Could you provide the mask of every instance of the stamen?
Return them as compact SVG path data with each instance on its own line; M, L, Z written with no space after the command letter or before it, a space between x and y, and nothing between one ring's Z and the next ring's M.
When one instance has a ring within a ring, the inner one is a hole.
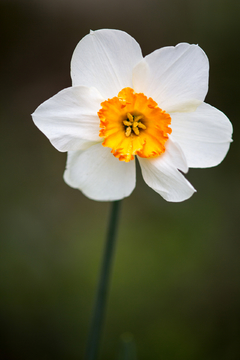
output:
M138 123L138 127L142 129L146 129L146 126L140 122Z
M132 123L129 121L125 120L124 122L123 120L123 124L126 126L132 126Z
M140 135L138 134L140 133L138 127L133 127L132 129L136 135Z
M134 117L134 121L140 121L138 120L142 119L142 115L139 115Z
M130 135L132 130L130 126L128 127L127 128L125 132L125 134L128 138Z
M134 118L133 117L130 113L127 113L127 117L132 124Z
M127 120L123 120L123 124L125 125L125 134L128 138L132 133L132 131L135 135L139 135L140 133L139 129L141 129L145 130L146 128L146 127L141 121L140 123L140 119L142 119L142 115L133 116L129 111L126 116L127 116Z

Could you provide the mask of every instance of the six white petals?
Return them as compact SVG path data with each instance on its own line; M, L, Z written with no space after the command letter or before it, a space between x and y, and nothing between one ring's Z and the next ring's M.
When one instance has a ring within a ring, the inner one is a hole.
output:
M183 43L173 47L167 47L157 50L143 58L139 44L129 35L123 31L104 29L92 32L80 41L73 54L71 65L72 87L63 90L39 106L32 115L35 124L59 151L68 151L68 157L64 178L67 184L82 191L85 195L94 200L107 201L118 200L130 195L136 184L135 160L128 162L120 161L111 154L111 149L101 146L102 139L99 135L99 119L97 114L103 101L116 96L124 87L132 87L135 92L142 93L156 101L159 107L170 114L172 133L166 144L166 152L155 158L138 158L145 182L166 200L177 202L188 199L196 191L179 170L186 173L189 167L211 167L220 163L228 151L232 134L232 125L223 113L210 105L203 103L208 89L209 62L207 56L199 46Z

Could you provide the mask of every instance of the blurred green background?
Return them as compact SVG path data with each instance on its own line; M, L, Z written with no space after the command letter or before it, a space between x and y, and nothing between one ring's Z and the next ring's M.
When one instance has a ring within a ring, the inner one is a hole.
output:
M225 112L234 125L234 139L229 154L219 167L208 169L191 169L187 176L198 191L189 201L177 204L167 203L144 183L138 171L137 188L131 196L123 201L118 240L101 351L101 360L117 359L120 336L126 332L132 333L136 342L138 359L187 360L240 360L240 247L239 128L240 0L30 0L0 1L1 75L0 117L1 121L1 216L0 307L1 335L0 358L6 360L26 360L83 359L84 352L109 213L109 204L92 201L64 183L62 178L67 154L57 152L32 122L30 115L39 104L62 89L71 85L69 66L73 50L80 39L92 29L115 28L127 31L139 42L145 55L158 48L183 42L198 43L204 50L210 59L210 88L206 101Z

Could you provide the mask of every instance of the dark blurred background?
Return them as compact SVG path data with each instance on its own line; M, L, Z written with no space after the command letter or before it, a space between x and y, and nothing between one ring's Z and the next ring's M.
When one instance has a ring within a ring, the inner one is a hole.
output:
M62 89L71 85L69 67L72 53L79 40L92 29L113 28L127 31L139 42L145 55L158 48L183 42L198 43L204 50L210 59L210 88L206 101L225 112L234 125L234 141L224 162L214 169L191 169L187 176L198 191L189 201L177 204L166 202L146 185L138 172L137 186L132 195L123 201L117 249L111 285L106 322L101 349L101 360L117 359L120 336L127 331L134 335L139 360L159 359L168 360L240 360L240 248L239 129L240 0L24 0L6 1L0 0L1 72L0 118L1 124L1 216L0 307L1 335L0 358L6 360L40 360L83 359L85 346L109 212L109 204L90 200L64 183L62 176L65 167L66 155L55 150L33 123L30 115L39 104Z

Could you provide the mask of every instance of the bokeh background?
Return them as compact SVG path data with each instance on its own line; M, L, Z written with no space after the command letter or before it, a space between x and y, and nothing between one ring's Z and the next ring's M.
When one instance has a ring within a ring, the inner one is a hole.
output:
M55 150L44 136L33 124L30 115L39 104L62 89L71 85L69 66L73 50L80 39L92 29L113 28L127 31L139 42L145 55L158 48L183 42L197 43L204 49L210 59L210 88L206 101L225 112L234 125L234 141L226 158L219 167L208 169L191 169L187 176L198 191L189 201L177 204L167 203L144 183L138 170L137 186L132 195L123 201L118 240L100 357L105 360L118 359L119 338L128 331L134 337L138 360L160 359L165 360L236 360L240 358L240 250L239 127L240 1L234 0L0 0L1 72L0 120L1 124L1 193L0 310L1 332L0 358L6 360L26 360L83 359L84 352L109 213L109 203L94 202L64 183L62 176L65 167L66 155Z

